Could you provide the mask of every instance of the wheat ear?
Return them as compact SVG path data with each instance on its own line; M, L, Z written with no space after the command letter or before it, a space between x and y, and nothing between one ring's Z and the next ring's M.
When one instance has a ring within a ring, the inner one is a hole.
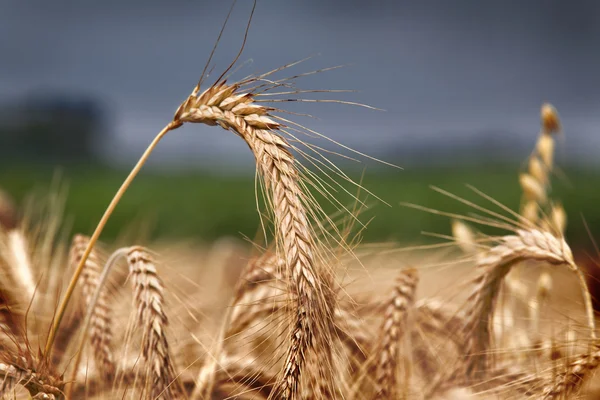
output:
M133 247L128 250L127 258L134 294L134 305L136 309L136 319L142 329L142 355L146 363L146 384L153 399L162 396L169 398L176 398L182 393L169 352L169 348L165 332L168 322L163 306L164 302L163 295L164 288L162 282L158 276L157 270L154 262L148 251L141 247Z
M92 306L95 292L99 289L100 278L101 274L101 267L97 252L94 248L85 263L85 267L83 273L82 291L85 303L82 309L84 313L89 308L91 308L90 325L89 331L90 341L98 368L103 376L107 379L111 378L115 371L114 359L111 348L112 334L112 323L111 308L109 304L108 293L106 289L100 289L100 294L96 303ZM71 246L70 257L70 265L74 268L78 264L86 247L89 242L89 238L83 235L74 235Z
M0 398L13 398L12 391L16 385L23 385L28 391L33 399L38 399L55 400L63 398L63 382L58 378L49 373L47 366L37 363L26 351L21 355L14 355L2 354L2 359L0 362Z
M470 377L475 377L488 370L488 357L492 338L490 326L495 304L500 291L500 286L504 278L516 263L526 260L534 260L557 265L566 265L577 271L571 251L564 239L556 237L549 233L536 230L517 230L517 235L510 235L502 237L500 243L494 247L485 255L478 259L478 267L484 270L477 279L475 289L468 299L469 308L466 313L467 356L466 375Z
M383 323L381 327L381 339L376 370L376 377L375 379L376 391L375 399L385 399L398 398L402 397L399 390L398 372L397 370L398 362L401 357L400 350L401 340L405 334L406 330L409 328L407 324L408 314L414 303L415 292L418 281L418 272L414 269L409 269L401 272L397 278L396 283L390 301L385 310ZM410 382L403 382L406 386Z
M288 351L281 380L277 383L276 392L285 399L296 398L303 366L307 355L314 351L313 339L317 340L325 353L330 351L328 340L330 334L328 330L333 316L333 305L327 294L332 286L327 274L318 271L315 261L315 242L305 206L306 202L300 183L300 177L289 144L276 131L282 126L269 117L267 108L253 102L253 95L249 93L236 93L240 88L239 84L228 85L223 82L196 96L191 96L178 112L180 120L186 122L198 122L210 125L218 125L225 129L234 131L248 144L256 159L257 167L269 192L275 218L277 240L282 246L290 288L296 300L296 318L293 324Z
M309 203L303 193L295 158L290 151L290 145L282 136L276 133L282 126L269 116L270 108L255 103L253 93L241 93L241 88L258 80L254 78L229 86L222 80L199 95L199 85L178 109L172 122L159 133L145 152L114 197L93 234L59 307L46 346L46 356L51 350L55 335L84 264L108 219L122 196L162 137L168 132L179 127L186 122L216 125L235 132L248 144L256 159L258 170L269 192L277 227L277 240L282 246L290 288L297 300L297 316L291 336L287 360L279 389L284 397L291 397L297 390L302 367L306 354L311 351L313 337L322 342L324 348L328 348L329 322L333 314L332 296L328 295L332 286L330 274L317 272L315 260L315 245L308 215L316 210L307 210L305 204Z
M546 206L548 202L548 193L550 186L550 174L553 168L554 142L553 134L560 131L560 121L556 109L551 105L546 103L542 105L540 113L541 117L541 130L534 153L529 157L528 171L520 175L519 180L523 193L523 200L521 210L521 214L524 219L536 225L539 224L539 213L540 207ZM556 227L559 229L564 227L564 225ZM556 232L561 233L561 229Z
M594 351L580 356L566 367L566 371L558 374L558 376L552 376L548 379L548 383L543 389L543 399L548 399L571 398L570 396L578 391L586 380L600 365L600 346L596 345Z

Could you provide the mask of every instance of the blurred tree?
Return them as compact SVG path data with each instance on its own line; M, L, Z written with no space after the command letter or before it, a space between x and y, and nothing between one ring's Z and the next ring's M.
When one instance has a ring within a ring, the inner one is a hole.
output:
M85 97L58 95L48 95L28 99L17 106L13 106L3 109L0 118L0 155L4 162L25 161L31 160L42 163L51 162L66 162L91 161L95 159L94 145L96 138L105 127L105 114L99 102Z

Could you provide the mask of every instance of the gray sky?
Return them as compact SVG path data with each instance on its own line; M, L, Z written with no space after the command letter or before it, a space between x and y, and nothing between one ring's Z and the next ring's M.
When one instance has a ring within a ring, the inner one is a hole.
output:
M561 156L595 161L600 147L600 1L548 1L544 0L460 1L295 1L259 0L247 46L240 61L252 60L233 77L241 78L314 54L320 55L282 75L299 73L344 63L346 67L298 81L299 87L355 89L361 92L329 96L364 103L387 110L381 112L340 105L292 105L291 109L316 115L320 120L300 119L306 125L360 150L376 154L399 153L393 161L401 165L403 157L430 149L449 152L472 142L503 144L517 153L532 146L539 126L538 115L541 102L550 101L557 107L564 122L566 137L560 145ZM109 159L129 164L167 121L196 82L231 3L227 1L96 1L2 1L0 22L0 103L10 103L38 93L58 92L91 94L104 102L110 114L111 129L103 146ZM244 144L232 134L218 129L193 126L173 132L165 141L153 160L171 163L204 162L231 162L222 155L234 155L237 162L250 158ZM237 52L251 7L251 1L239 0L214 60L215 74L225 68Z

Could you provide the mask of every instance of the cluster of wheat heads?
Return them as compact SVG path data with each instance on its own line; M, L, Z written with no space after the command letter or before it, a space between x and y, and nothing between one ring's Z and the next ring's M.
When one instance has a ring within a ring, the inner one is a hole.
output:
M550 180L553 164L554 136L559 129L558 115L550 105L542 107L542 131L527 170L519 178L524 194L521 210L516 213L501 205L498 212L453 196L483 215L466 216L452 215L455 240L476 272L464 301L457 305L418 295L420 268L401 268L386 293L351 294L340 277L343 259L336 256L350 247L335 221L324 215L309 188L329 195L331 185L300 164L295 156L303 154L312 165L349 179L327 159L305 153L297 135L308 130L286 119L271 105L278 97L303 93L293 86L294 78L276 79L272 76L290 65L229 84L222 73L208 89L200 90L203 77L176 112L172 121L158 134L117 193L92 236L75 235L69 242L60 228L62 217L61 197L53 194L45 206L31 204L29 217L19 220L5 200L0 199L0 394L5 398L57 399L61 398L290 399L574 398L600 363L600 354L587 287L563 234L566 218L563 208L550 200ZM239 135L253 153L273 231L274 244L244 266L235 284L207 303L205 293L182 293L166 281L176 281L149 248L135 245L115 248L98 242L100 233L118 202L162 136L188 122L217 126ZM580 279L587 328L555 333L542 317L552 296L552 274L562 266ZM540 271L536 289L531 295L520 271L526 268ZM491 236L473 230L465 221L510 231L504 236ZM74 276L63 294L63 276ZM494 199L478 192L486 201Z
M286 309L286 331L281 334L286 337L277 348L284 349L283 361L274 363L279 370L270 396L278 398L297 398L304 381L309 382L319 396L330 397L335 390L334 377L333 321L336 301L333 272L327 260L330 251L316 235L329 221L308 190L308 184L325 195L331 186L321 178L313 179L310 171L298 164L292 151L306 156L309 161L321 168L327 168L347 179L334 165L317 151L317 156L312 156L293 144L298 133L317 134L282 117L269 103L291 100L282 96L305 93L294 88L294 77L276 80L271 76L289 65L231 84L224 77L236 61L207 89L201 90L204 74L189 96L177 110L172 120L156 137L117 193L91 237L84 240L80 235L74 238L70 258L73 271L73 277L54 314L43 351L37 358L40 365L53 366L48 360L61 357L65 346L63 336L70 337L80 331L81 340L68 378L63 385L69 398L76 390L83 350L89 338L100 377L114 384L141 387L142 393L150 397L179 397L183 391L172 366L165 331L167 320L163 307L163 287L147 251L136 248L120 248L104 263L99 262L96 245L103 228L120 199L162 137L186 123L217 125L236 134L246 142L256 159L256 169L263 188L268 211L272 215L276 257L282 260L277 271L285 284L285 297L292 305ZM140 373L137 365L132 379L129 372L115 375L115 357L111 352L112 320L105 283L113 266L124 256L129 262L130 279L134 284L136 323L141 328L142 358L146 367ZM213 356L217 362L207 361L207 378L194 391L193 397L210 396L220 363L218 354ZM10 307L8 315L21 316L23 323L16 322L10 337L22 337L26 343L30 334L25 316L25 302L17 307ZM79 286L83 291L82 316L74 322L64 320ZM14 257L7 264L6 271L30 271L16 262L24 257ZM18 291L23 299L34 298L32 273L29 273L28 292ZM10 383L22 383L20 379L10 378ZM13 256L9 248L6 256Z
M421 273L419 268L400 269L387 292L352 294L339 276L304 276L331 307L321 321L310 311L322 306L312 298L302 300L285 252L265 251L234 274L240 277L219 287L216 298L206 302L206 293L191 293L197 286L166 302L170 288L164 282L174 270L165 269L151 250L138 246L120 247L108 255L109 246L96 244L84 259L91 238L78 234L68 242L60 229L61 196L54 193L44 205L30 204L28 218L17 219L12 206L3 223L0 238L2 282L0 388L4 398L130 398L201 399L348 398L353 399L576 398L600 364L600 353L592 314L584 330L574 323L563 331L542 316L550 310L554 272L562 266L571 273L579 271L562 233L567 219L550 198L550 163L543 162L545 174L534 173L529 162L527 172L542 188L532 196L526 179L521 178L525 205L518 214L501 205L497 212L445 192L484 215L453 215L453 240L465 255L461 260L476 269L467 294L459 304L417 294ZM51 354L41 352L59 300L63 275L74 272L82 261L84 266L71 303L56 334ZM549 160L539 142L554 140L558 116L545 104L542 114L542 133L532 157ZM494 237L474 230L468 223L510 230L509 234ZM324 243L313 238L310 243L317 254L328 253ZM332 260L315 257L312 270L317 271ZM588 310L590 300L582 280L582 310ZM525 211L531 201L537 202L537 218ZM531 278L534 269L535 285L527 287L525 275ZM179 324L168 325L173 316ZM476 191L486 200L494 199ZM127 294L130 302L120 300Z

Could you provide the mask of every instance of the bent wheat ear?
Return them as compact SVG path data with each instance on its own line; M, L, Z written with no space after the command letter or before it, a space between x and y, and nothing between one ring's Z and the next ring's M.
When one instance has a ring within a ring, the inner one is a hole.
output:
M307 202L301 186L295 159L286 140L275 132L282 126L269 117L269 109L254 102L252 93L239 93L240 85L221 82L198 95L191 96L179 109L175 118L184 122L194 122L220 126L237 134L246 142L256 158L257 168L268 190L274 214L278 242L282 246L289 286L296 300L296 311L283 373L275 391L284 398L295 398L298 392L300 378L305 359L314 350L313 339L322 347L321 351L330 352L330 322L333 317L333 305L327 294L333 286L327 273L318 270L315 261L316 248L306 206Z
M134 294L134 305L136 309L136 321L141 324L142 334L142 356L146 362L145 386L152 398L162 397L171 398L177 398L182 392L169 351L165 330L168 324L168 320L163 308L163 285L158 275L155 264L148 252L143 247L131 247L128 252L127 257Z
M476 285L474 290L467 300L468 308L466 315L465 332L467 336L467 356L466 375L471 378L478 378L488 370L489 357L492 331L490 326L494 309L500 290L501 283L516 263L526 260L534 260L557 265L565 265L576 270L571 251L564 239L555 237L551 233L535 230L518 230L516 235L502 236L500 244L494 247L485 255L478 259L478 265L483 271L476 281Z
M376 387L375 399L384 399L401 398L401 393L399 389L398 372L398 362L401 357L400 350L401 340L409 328L407 323L408 313L414 302L415 291L418 281L418 272L414 269L410 269L401 272L398 277L389 303L385 311L383 323L381 329L381 342L379 350L375 381ZM405 386L410 382L403 382Z

